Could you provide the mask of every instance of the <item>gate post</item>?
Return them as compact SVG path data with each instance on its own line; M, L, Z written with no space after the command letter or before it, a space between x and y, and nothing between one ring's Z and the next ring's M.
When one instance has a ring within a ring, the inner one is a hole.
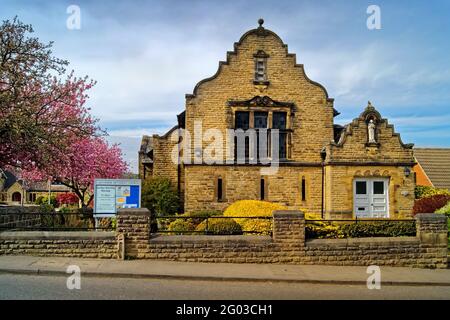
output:
M134 209L130 209L119 209L117 215L117 225L116 229L118 241L122 237L124 237L123 241L124 245L124 254L126 257L137 258L143 258L145 255L146 249L149 244L150 236L150 214L149 210L145 208Z

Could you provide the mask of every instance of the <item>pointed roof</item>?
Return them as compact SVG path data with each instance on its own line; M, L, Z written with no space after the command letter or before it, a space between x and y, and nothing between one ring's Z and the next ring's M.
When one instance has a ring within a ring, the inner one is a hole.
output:
M450 190L450 148L414 148L413 151L415 157L430 180L434 187L439 188L444 188Z

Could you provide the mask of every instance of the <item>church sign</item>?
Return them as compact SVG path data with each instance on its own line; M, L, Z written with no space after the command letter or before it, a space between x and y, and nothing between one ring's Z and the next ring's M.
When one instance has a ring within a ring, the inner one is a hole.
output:
M95 179L94 184L94 214L97 216L110 216L116 214L118 209L123 208L140 208L141 198L141 179Z

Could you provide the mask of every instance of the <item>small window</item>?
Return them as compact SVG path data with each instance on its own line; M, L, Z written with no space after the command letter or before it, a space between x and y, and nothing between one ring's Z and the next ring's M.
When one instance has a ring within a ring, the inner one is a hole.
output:
M261 178L260 183L260 200L265 200L266 195L265 194L265 179L263 178Z
M301 197L302 201L306 201L306 181L305 177L302 177L301 184Z
M223 182L222 178L218 178L217 183L217 201L219 202L223 201Z
M357 181L356 184L356 194L363 194L361 195L367 194L367 183L364 181Z
M384 194L384 182L382 181L374 181L373 184L373 194Z
M255 80L259 81L263 81L266 80L266 62L264 58L257 58L255 66Z

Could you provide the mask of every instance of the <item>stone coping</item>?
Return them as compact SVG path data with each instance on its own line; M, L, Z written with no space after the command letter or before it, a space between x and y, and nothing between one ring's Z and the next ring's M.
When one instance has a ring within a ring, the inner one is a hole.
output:
M439 214L423 213L419 213L415 216L417 220L422 221L426 220L427 221L443 222L446 221L447 218L445 214Z
M273 216L275 217L282 218L280 217L297 218L304 218L304 214L302 211L292 210L276 210L274 211L273 212Z
M376 245L382 245L395 243L404 244L402 243L419 244L420 240L416 237L370 237L368 238L356 238L334 239L317 239L307 240L305 244L307 246L315 246L338 245L342 246L349 245L367 244Z
M150 211L146 208L127 208L125 209L120 209L117 211L117 215L122 216L120 215L129 216L140 216L144 215L146 216L150 216Z
M208 242L228 242L241 243L245 242L258 243L272 243L272 237L263 235L259 236L251 235L216 235L218 236L210 235L152 235L149 243L171 243Z
M0 233L0 240L116 240L115 232L91 231L5 231Z

